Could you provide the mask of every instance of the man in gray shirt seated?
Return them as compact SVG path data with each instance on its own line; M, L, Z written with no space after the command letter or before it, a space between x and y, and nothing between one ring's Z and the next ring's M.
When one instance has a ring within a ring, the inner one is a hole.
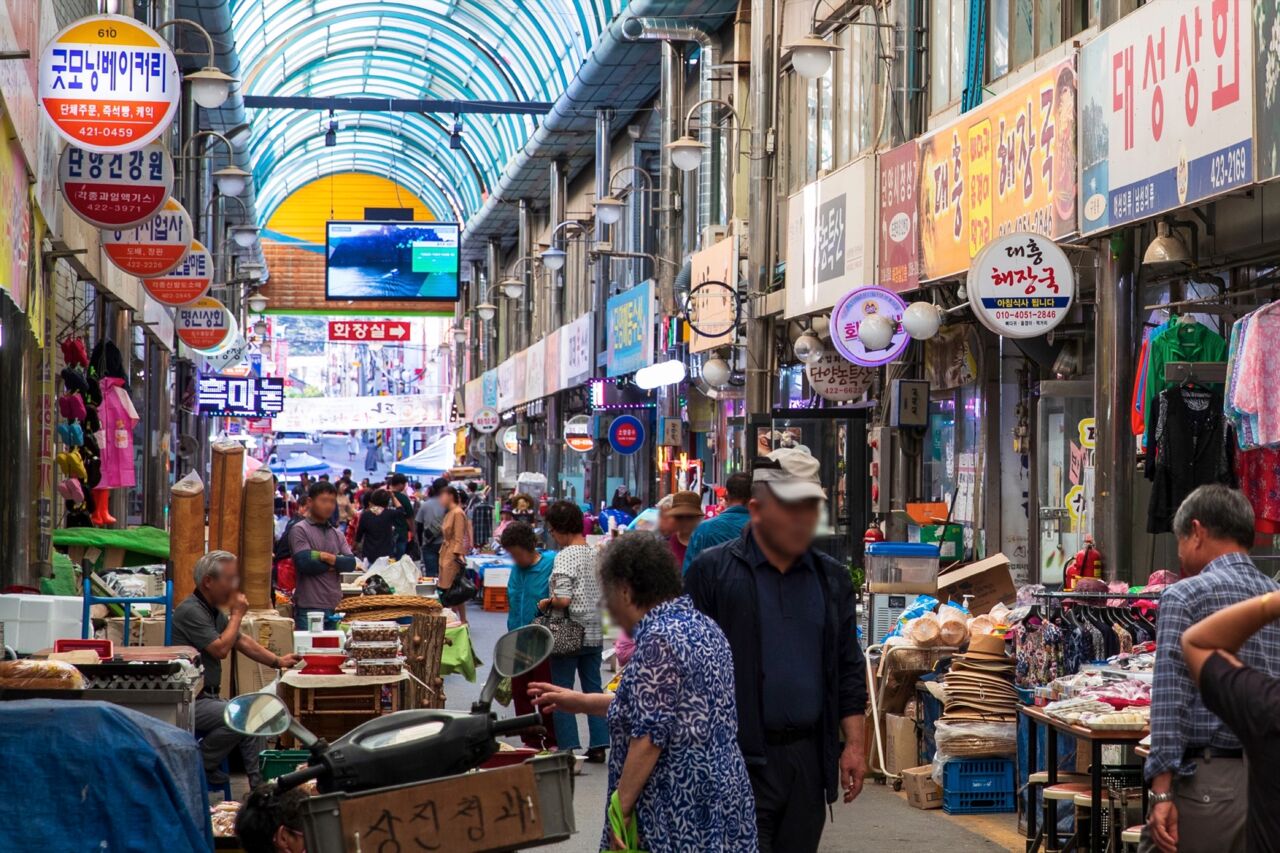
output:
M200 652L204 671L204 689L195 702L195 735L201 739L204 766L210 789L221 786L226 779L218 767L232 750L239 746L251 789L259 784L259 754L266 744L263 739L243 736L226 726L223 717L227 697L219 697L223 661L229 658L233 649L259 663L281 669L292 668L300 659L295 653L279 657L239 630L248 608L247 598L239 590L240 581L236 557L231 552L214 550L201 557L194 567L195 592L176 607L172 617L172 643L195 648ZM222 609L229 609L229 617Z

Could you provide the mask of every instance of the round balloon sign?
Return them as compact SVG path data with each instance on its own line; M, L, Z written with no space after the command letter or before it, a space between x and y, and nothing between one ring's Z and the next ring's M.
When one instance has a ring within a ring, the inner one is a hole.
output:
M1048 238L1028 232L1018 232L997 238L986 245L979 253L969 271L967 285L969 303L979 321L990 330L1001 336L1020 339L1035 337L1047 333L1063 321L1071 307L1075 288L1074 274L1068 258L1060 247Z
M859 399L869 388L876 375L874 369L853 364L838 353L831 351L825 351L819 361L805 365L805 374L812 389L821 397L831 402L846 402Z
M121 229L134 226L152 217L163 208L173 189L174 173L172 160L163 144L153 143L139 150L104 154L70 145L64 148L59 164L59 186L66 203L83 219L100 228Z
M590 452L594 447L594 441L591 435L591 418L586 415L578 415L566 420L564 427L564 436L566 445L577 452Z
M143 280L143 286L154 299L164 305L177 306L188 304L200 298L206 294L211 283L213 264L210 254L200 241L192 239L191 246L176 268L160 276Z
M642 421L631 415L622 415L613 420L609 429L609 438L610 444L614 450L623 455L631 455L640 449L645 439L645 429Z
M500 416L498 412L491 407L483 407L476 412L472 420L472 425L476 430L482 434L490 434L496 431L500 423Z
M900 322L907 305L898 295L884 288L867 286L849 292L838 301L832 313L830 324L833 344L839 353L854 364L866 367L878 367L896 360L907 349L910 339ZM869 351L858 336L859 325L872 315L881 315L892 322L893 332L886 347Z
M104 14L79 19L56 34L41 54L39 73L39 101L42 109L58 133L73 145L99 152L123 152L142 148L165 131L177 113L181 90L179 67L168 43L155 31L127 16Z
M175 325L179 339L195 350L213 350L223 343L232 332L233 322L230 313L220 301L211 297L203 297L189 304L176 308Z
M126 273L145 279L160 276L176 268L183 260L191 245L193 230L191 218L183 206L171 197L160 212L136 226L122 229L105 229L101 232L103 248L111 262Z

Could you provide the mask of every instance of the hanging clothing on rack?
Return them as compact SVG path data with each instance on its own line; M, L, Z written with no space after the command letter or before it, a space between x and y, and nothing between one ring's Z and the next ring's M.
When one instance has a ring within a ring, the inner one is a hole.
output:
M1236 486L1234 460L1235 440L1223 414L1222 394L1217 390L1189 384L1183 384L1161 392L1155 397L1148 421L1147 452L1144 468L1145 475L1153 484L1149 506L1147 530L1151 533L1171 532L1173 515L1183 500L1198 486L1214 483Z
M1150 351L1150 343L1153 338L1170 328L1172 321L1167 320L1156 326L1147 328L1140 350L1131 403L1130 421L1132 433L1140 438L1141 446L1145 450L1146 416L1146 402L1147 374Z
M1151 338L1149 348L1144 409L1146 422L1150 423L1154 412L1153 404L1157 395L1173 385L1165 379L1165 364L1172 362L1226 362L1228 353L1227 342L1216 332L1193 319L1182 318Z
M1280 360L1275 357L1276 349L1280 344L1280 303L1272 303L1237 322L1239 342L1238 351L1238 369L1233 369L1230 409L1240 414L1236 417L1244 422L1241 448L1247 448L1280 444Z

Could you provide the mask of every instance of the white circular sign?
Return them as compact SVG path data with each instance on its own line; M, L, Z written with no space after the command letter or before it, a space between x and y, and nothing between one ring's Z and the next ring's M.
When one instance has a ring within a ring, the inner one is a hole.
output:
M172 193L174 178L173 162L165 147L158 143L152 143L141 149L126 152L102 153L70 145L64 148L59 161L59 186L64 199L77 215L99 228L120 229L129 228L149 219L161 210Z
M133 227L121 229L104 229L101 233L102 247L111 262L126 273L145 279L163 275L180 265L191 246L193 234L192 220L185 208L171 197L159 213Z
M996 334L1006 337L1024 339L1046 334L1064 320L1072 304L1075 288L1074 274L1069 261L1062 249L1049 238L1027 232L1018 232L1000 237L988 243L978 254L970 268L966 285L970 306L981 323Z
M163 275L143 280L143 285L149 295L161 304L174 307L188 304L206 295L211 283L213 268L212 256L199 240L192 240L190 248L176 267Z
M221 346L235 330L235 323L230 313L220 301L211 297L203 297L190 304L179 307L175 315L175 325L179 339L193 349L203 352L213 351Z
M590 452L594 447L594 440L591 434L592 419L586 415L578 415L568 419L564 425L564 437L566 445L577 452Z
M846 402L859 399L867 391L876 375L876 370L851 363L837 352L827 350L819 360L805 366L805 371L809 384L818 395L829 401L836 402Z
M472 426L481 434L490 434L496 431L500 423L500 416L498 412L491 407L483 407L476 412L472 420Z
M502 444L506 452L514 454L519 453L519 432L517 426L509 426L502 434Z
M131 18L119 15L103 14L79 19L55 34L41 54L39 70L39 101L44 113L58 133L71 144L101 153L138 150L159 137L176 116L182 90L178 64L168 42L153 30Z
M911 340L902 328L901 319L907 304L895 293L879 286L858 287L844 295L836 304L831 315L830 326L833 345L840 355L857 365L868 367L877 367L895 361L904 353ZM886 347L869 351L858 333L861 323L874 316L885 317L891 326Z

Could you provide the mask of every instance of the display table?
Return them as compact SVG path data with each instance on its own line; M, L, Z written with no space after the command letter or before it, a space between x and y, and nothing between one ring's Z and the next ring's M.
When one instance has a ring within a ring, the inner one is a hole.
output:
M441 676L459 672L470 682L476 682L476 664L480 662L473 651L468 625L458 625L445 628L445 644L442 650L440 672Z
M307 676L295 670L282 675L279 692L295 719L317 736L332 741L361 724L384 714L400 710L402 706L402 693L409 676L403 672L393 676L321 675ZM283 748L295 748L294 739L287 734L281 737ZM384 689L388 685L391 689L388 703L384 706Z
M1086 745L1090 752L1090 767L1092 815L1088 850L1094 853L1101 853L1107 848L1101 834L1103 793L1102 747L1108 745L1136 746L1148 734L1148 730L1134 731L1116 731L1094 730L1082 725L1069 723L1046 714L1041 708L1033 706L1020 706L1019 711L1027 720L1030 727L1028 741L1028 768L1037 767L1038 727L1042 725L1075 738L1078 743ZM1034 787L1027 786L1027 848L1029 852L1039 847ZM1047 787L1058 783L1058 767L1057 738L1051 735L1047 740L1046 770L1048 775ZM1046 849L1056 849L1057 815L1057 802L1045 799L1043 817L1046 832L1055 843L1046 845ZM1145 816L1147 809L1147 792L1144 784L1142 795L1142 811Z

